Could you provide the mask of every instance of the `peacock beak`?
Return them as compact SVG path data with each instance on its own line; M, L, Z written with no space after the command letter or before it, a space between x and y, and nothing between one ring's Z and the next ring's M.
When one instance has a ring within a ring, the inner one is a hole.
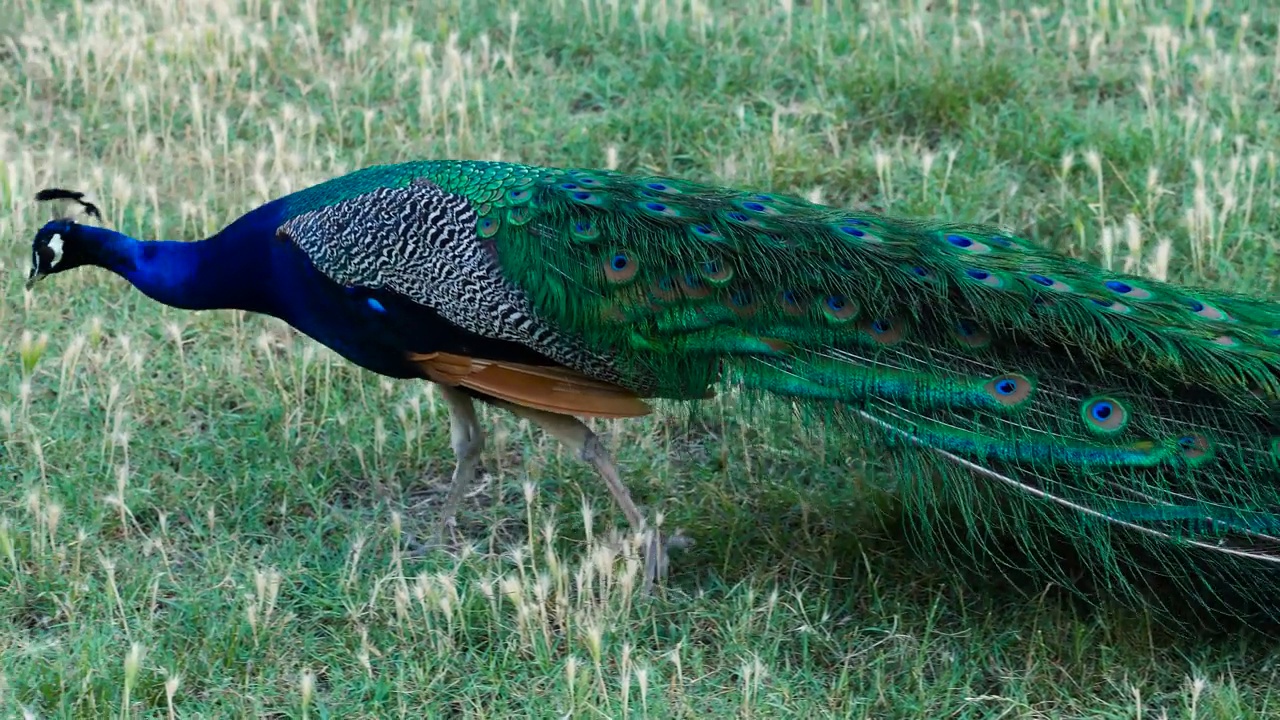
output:
M25 284L25 290L31 290L38 281L44 278L46 274L38 272L37 268L33 268Z

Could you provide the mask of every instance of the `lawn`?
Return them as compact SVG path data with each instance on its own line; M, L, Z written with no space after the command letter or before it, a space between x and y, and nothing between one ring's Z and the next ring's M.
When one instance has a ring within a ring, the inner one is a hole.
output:
M697 543L673 555L671 576L657 597L641 596L635 553L608 540L625 522L594 473L528 424L486 409L485 481L463 507L460 551L419 553L414 539L430 533L452 466L444 402L425 382L390 382L355 368L275 320L233 312L191 313L158 306L101 269L65 273L25 292L32 233L50 216L31 197L48 185L91 191L110 226L145 237L202 238L259 203L363 165L420 158L475 158L642 171L802 195L845 207L1008 225L1036 242L1115 269L1270 296L1280 272L1280 44L1269 2L1099 0L1019 10L1013 2L850 2L842 0L498 0L379 3L258 0L0 1L0 569L0 713L5 717L481 717L1280 718L1275 640L1255 630L1175 634L1145 611L998 578L961 583L944 563L906 542L888 459L808 429L784 410L746 414L725 396L690 415L673 406L645 420L598 423L638 502Z

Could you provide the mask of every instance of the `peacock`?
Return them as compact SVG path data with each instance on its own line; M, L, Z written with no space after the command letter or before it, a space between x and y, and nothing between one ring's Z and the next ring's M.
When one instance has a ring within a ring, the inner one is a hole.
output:
M800 409L819 428L883 450L896 459L901 493L937 547L1003 556L1059 579L1070 571L1047 548L1066 542L1097 581L1122 594L1162 577L1188 596L1264 600L1280 590L1267 573L1280 567L1280 305L1239 295L1195 289L1109 271L1041 248L1015 233L982 225L904 219L822 205L782 194L732 189L656 175L530 166L503 162L433 160L369 166L253 208L210 238L197 241L144 241L61 214L36 232L28 288L42 277L88 265L114 271L154 301L189 310L233 308L277 317L360 367L388 377L437 383L449 410L454 469L439 522L449 523L474 480L485 439L474 403L503 407L555 437L596 470L634 531L646 534L646 583L662 573L664 546L628 493L617 466L583 418L634 418L653 412L652 400L701 402L730 387L747 399L771 397ZM79 192L49 188L36 200L74 202L101 219ZM944 507L956 523L924 521Z

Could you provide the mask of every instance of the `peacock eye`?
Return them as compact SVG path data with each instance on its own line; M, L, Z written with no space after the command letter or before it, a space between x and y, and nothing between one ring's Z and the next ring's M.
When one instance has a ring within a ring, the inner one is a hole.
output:
M1102 396L1086 400L1082 407L1082 416L1087 427L1094 432L1105 434L1113 434L1123 430L1129 423L1129 410L1123 402L1116 398Z
M1199 464L1208 461L1213 457L1215 448L1208 438L1199 434L1192 434L1178 438L1177 443L1183 458L1193 464Z
M606 278L613 283L625 283L631 281L636 275L639 269L639 264L633 259L628 251L619 249L607 256L604 265Z
M1034 385L1026 376L1014 373L1008 373L989 380L984 386L991 399L1001 406L1012 409L1025 404L1033 397Z

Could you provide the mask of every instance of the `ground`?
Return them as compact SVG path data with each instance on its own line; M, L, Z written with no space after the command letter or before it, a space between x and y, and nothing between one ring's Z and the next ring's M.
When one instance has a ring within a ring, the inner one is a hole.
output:
M646 420L599 424L641 504L698 543L673 557L672 577L656 599L639 596L636 560L606 541L623 520L591 472L529 426L487 410L486 481L464 508L458 556L407 551L429 526L451 463L444 403L425 383L384 381L348 365L275 321L231 312L189 313L159 306L100 269L69 273L24 292L32 233L49 215L30 198L48 184L91 191L110 225L147 237L203 237L260 202L365 164L419 158L480 158L652 172L808 196L848 207L1003 224L1046 246L1111 267L1221 288L1273 292L1280 216L1280 52L1274 15L1263 2L1190 3L1172 10L1137 0L1068 3L1068 9L1010 9L1018 3L853 3L840 0L529 0L384 3L236 0L0 1L0 428L0 710L7 717L946 717L1239 718L1276 716L1274 644L1254 631L1175 636L1137 608L1075 602L1060 591L999 580L964 583L903 540L890 465L852 445L822 441L783 411L748 416L726 395L689 417L674 408Z

